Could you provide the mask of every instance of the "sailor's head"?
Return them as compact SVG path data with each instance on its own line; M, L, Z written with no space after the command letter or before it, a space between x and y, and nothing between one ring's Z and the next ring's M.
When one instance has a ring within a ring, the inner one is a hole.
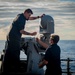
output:
M33 14L33 11L30 9L26 9L24 12L24 15L28 21L29 17Z
M49 42L52 46L52 44L57 44L60 38L59 35L53 34L51 34Z

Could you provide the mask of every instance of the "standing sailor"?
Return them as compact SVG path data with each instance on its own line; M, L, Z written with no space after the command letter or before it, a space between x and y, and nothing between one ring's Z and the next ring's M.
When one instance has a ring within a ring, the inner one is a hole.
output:
M11 26L11 28L7 37L8 44L5 54L3 62L3 73L6 74L7 72L7 74L13 71L12 70L14 71L12 72L17 72L19 68L20 58L20 42L22 34L26 35L30 35L33 36L37 34L37 32L32 32L32 33L25 31L24 32L24 27L26 23L26 21L30 20L34 20L42 17L43 15L35 17L30 17L33 13L31 9L27 9L23 12L25 13L18 14L16 18L14 20Z

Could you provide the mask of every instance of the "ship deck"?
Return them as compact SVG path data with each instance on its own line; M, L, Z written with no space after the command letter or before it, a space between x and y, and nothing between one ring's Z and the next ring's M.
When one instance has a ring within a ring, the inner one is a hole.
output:
M72 60L68 58L66 59L61 59L61 62L66 62L66 68L64 70L62 67L62 75L75 75L75 68L73 69L71 69L70 65L71 67L70 63L72 63L70 62L75 63L75 61L75 60ZM26 71L26 66L25 68L26 64L26 61L27 63L26 59L22 59L21 61L21 65L19 73L18 71L17 73L12 71L13 72L8 74L15 74L20 75L18 74L25 75L30 75L32 74L27 74ZM0 58L0 75L2 75L1 68L2 64L2 60ZM71 66L75 67L75 64Z

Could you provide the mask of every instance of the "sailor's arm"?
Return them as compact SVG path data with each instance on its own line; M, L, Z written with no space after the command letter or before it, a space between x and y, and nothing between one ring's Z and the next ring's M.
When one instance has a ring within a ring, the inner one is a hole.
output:
M33 20L38 19L44 16L46 14L42 14L41 16L29 17L29 20Z
M40 40L39 38L36 38L36 41L45 48L48 48L50 46Z
M28 32L24 30L20 30L20 33L25 35L29 35L33 36L37 34L37 32L31 32L33 33L29 32Z
M39 68L41 68L45 65L48 64L48 61L44 60L43 61L39 63Z

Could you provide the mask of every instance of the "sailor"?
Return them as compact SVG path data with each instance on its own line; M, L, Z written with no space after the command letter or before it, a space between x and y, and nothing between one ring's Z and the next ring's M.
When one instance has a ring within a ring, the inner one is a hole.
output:
M27 9L23 12L25 13L18 14L16 18L13 20L10 31L9 32L7 38L8 44L5 54L3 64L3 71L5 74L12 71L13 70L14 71L18 71L20 58L20 42L22 34L27 35L35 36L37 33L38 32L28 32L24 30L24 27L26 23L26 21L31 20L33 20L41 18L43 15L34 17L32 17L30 16L34 13L33 12L31 9ZM12 69L13 66L14 69Z
M54 34L52 35L51 36L49 41L50 45L49 47L46 43L45 43L40 40L41 39L36 38L37 42L45 48L46 48L45 56L44 57L42 62L40 63L39 64L39 68L42 68L45 64L47 68L46 69L45 75L61 75L61 69L60 56L60 48L57 44L59 40L59 36Z

